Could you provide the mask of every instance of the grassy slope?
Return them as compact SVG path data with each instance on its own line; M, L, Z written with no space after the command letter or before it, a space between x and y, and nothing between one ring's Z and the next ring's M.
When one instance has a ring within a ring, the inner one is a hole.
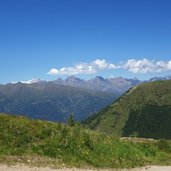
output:
M79 126L69 127L65 125L49 122L32 120L21 117L9 116L2 114L0 116L0 163L9 163L13 160L15 162L24 161L27 155L29 159L25 162L40 162L40 165L53 164L53 167L57 162L57 168L64 165L68 167L74 166L79 167L102 167L115 168L132 167L153 164L167 165L171 165L171 146L170 142L162 141L150 141L136 142L121 140L117 138L112 136L108 136L100 133L94 132L84 129Z
M156 81L158 82L145 83L133 88L111 105L107 107L99 113L88 119L86 123L90 128L117 135L128 136L134 136L153 138L164 138L171 139L171 81Z

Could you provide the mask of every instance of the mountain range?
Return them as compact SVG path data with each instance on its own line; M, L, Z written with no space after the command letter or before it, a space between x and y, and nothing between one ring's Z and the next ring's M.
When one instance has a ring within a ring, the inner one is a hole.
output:
M85 89L72 87L68 86L58 85L52 82L38 82L40 83L28 84L19 83L13 84L9 84L0 86L0 111L6 113L13 114L17 114L27 116L33 118L47 120L65 122L67 117L74 112L76 120L82 120L86 118L95 112L99 111L104 107L109 104L115 99L115 95L110 95L102 92L98 92Z
M99 111L111 103L131 87L137 85L140 80L126 79L120 77L118 78L105 79L99 76L93 79L85 80L71 76L64 80L60 78L54 81L49 81L49 82L38 79L17 82L4 85L0 85L0 112L12 114L17 114L27 116L32 118L55 121L65 122L67 117L72 113L74 113L75 120L81 121L85 119L95 113Z
M125 92L130 88L140 83L141 83L141 81L135 78L136 79L128 79L120 77L112 78L104 78L100 76L96 76L95 78L87 80L82 79L74 77L75 76L70 76L64 80L60 78L54 81L53 82L59 85L64 85L69 86L82 88L91 90L96 91L104 92L107 93L114 94L118 96L122 95Z
M4 85L0 85L0 112L12 114L17 114L27 116L32 118L55 121L65 122L67 117L73 112L76 120L81 121L87 118L93 114L98 112L118 98L127 91L131 88L142 83L143 82L135 78L136 79L128 79L120 77L114 78L105 78L98 76L90 80L86 80L70 76L64 80L60 78L56 80L52 81L44 81L40 79L36 79L11 83ZM159 78L154 78L149 81L153 81ZM162 78L163 79L167 79L170 77Z

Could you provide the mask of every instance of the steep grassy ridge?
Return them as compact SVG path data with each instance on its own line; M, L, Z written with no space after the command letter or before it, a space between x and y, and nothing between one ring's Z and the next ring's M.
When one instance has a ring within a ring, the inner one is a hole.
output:
M171 81L158 81L156 82L144 83L138 86L131 89L111 105L107 107L99 113L98 113L86 120L85 124L90 128L117 135L122 136L132 136L152 138L160 139L161 138L171 139Z

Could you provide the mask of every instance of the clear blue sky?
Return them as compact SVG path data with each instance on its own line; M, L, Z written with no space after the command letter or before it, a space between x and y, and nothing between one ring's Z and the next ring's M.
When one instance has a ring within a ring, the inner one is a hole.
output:
M58 75L52 76L46 73L53 68L59 69L63 67L71 67L80 62L89 63L97 59L105 59L108 63L117 64L125 62L133 58L139 60L145 58L149 60L163 61L167 62L171 60L171 0L0 0L0 60L1 64L0 71L0 83L6 83L12 81L26 80L39 77L48 80L55 79L62 76ZM136 77L144 79L154 76L171 75L171 70L155 73L133 73L125 69L111 69L98 72L97 74L81 75L77 75L86 78L96 75L101 75L107 77L111 76Z

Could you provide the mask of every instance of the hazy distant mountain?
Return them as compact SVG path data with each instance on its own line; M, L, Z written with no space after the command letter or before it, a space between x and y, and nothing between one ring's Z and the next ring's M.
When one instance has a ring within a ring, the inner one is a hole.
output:
M56 79L58 80L52 81L56 84L61 85L65 85L69 86L78 87L85 88L84 85L86 81L76 77L72 76L69 77L64 80L60 78Z
M92 114L100 110L104 107L112 102L116 98L115 94L110 95L103 92L98 92L86 89L81 88L77 88L69 86L58 85L52 82L46 82L42 81L31 84L29 83L21 83L21 82L14 84L9 84L0 86L0 112L30 116L28 117L34 118L64 122L70 113L74 113L77 120L82 120L86 118Z
M171 80L171 76L167 76L165 77L154 77L149 80L149 82L163 80Z
M54 81L52 81L56 84L61 85L65 85L69 86L78 87L86 89L91 89L89 90L104 92L113 94L111 93L113 93L117 95L118 96L122 95L125 92L130 88L136 85L141 83L141 81L137 79L126 79L121 77L111 78L104 78L100 76L96 76L95 78L89 80L85 80L72 76L64 80L60 78Z

